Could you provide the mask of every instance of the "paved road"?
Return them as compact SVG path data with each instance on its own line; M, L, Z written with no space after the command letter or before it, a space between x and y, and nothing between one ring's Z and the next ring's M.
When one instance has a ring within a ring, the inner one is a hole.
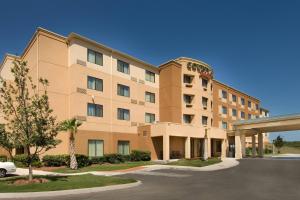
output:
M142 181L142 185L134 188L83 195L58 197L55 197L55 200L97 200L95 199L107 200L193 200L197 199L202 200L261 200L300 200L300 160L277 160L255 159L246 159L241 161L239 166L232 168L218 171L206 172L179 171L177 170L165 170L153 171L149 174L128 174L123 176L132 177ZM53 200L53 198L38 198L41 200Z

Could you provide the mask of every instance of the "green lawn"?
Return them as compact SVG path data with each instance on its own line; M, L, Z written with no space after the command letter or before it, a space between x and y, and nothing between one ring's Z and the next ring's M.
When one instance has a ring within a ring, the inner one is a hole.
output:
M202 167L214 164L221 162L221 159L217 158L211 158L206 161L205 161L198 159L190 159L192 160L183 159L173 162L166 164L169 165L184 166L201 167Z
M35 183L24 185L12 185L13 181L20 179L25 177L11 177L3 179L0 179L0 193L19 192L32 192L49 191L62 190L75 189L84 188L99 187L111 185L123 184L137 182L133 179L128 179L115 177L95 176L96 175L86 174L87 175L67 176L62 177L56 176L36 176L45 178L50 181L46 183Z
M300 154L300 148L298 147L283 146L280 150L280 154L289 154L287 153L294 154ZM274 151L277 152L277 150Z
M153 164L151 161L140 161L138 162L128 162L117 164L101 164L103 165L97 164L86 167L81 168L77 170L71 170L71 169L67 167L63 168L58 168L50 171L53 171L51 172L66 173L75 173L93 171L106 171L123 170L141 166Z

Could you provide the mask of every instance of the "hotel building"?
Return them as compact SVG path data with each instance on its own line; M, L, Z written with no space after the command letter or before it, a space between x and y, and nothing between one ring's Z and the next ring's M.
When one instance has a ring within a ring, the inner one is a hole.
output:
M76 136L76 153L91 156L99 156L110 153L128 154L133 150L149 150L153 160L159 159L168 160L174 158L186 158L220 156L224 157L230 155L230 137L227 137L227 132L232 130L232 121L260 117L260 101L257 99L215 80L213 70L208 64L198 60L182 57L172 60L158 66L153 65L74 33L70 34L66 37L41 28L38 28L22 54L18 56L7 54L0 66L0 76L7 80L12 80L11 68L15 59L21 59L27 61L30 68L30 74L36 84L39 76L49 80L48 94L51 106L59 121L75 117L83 122ZM57 136L62 142L54 149L49 150L46 154L68 154L68 134L62 132ZM38 90L42 90L42 88L38 86Z

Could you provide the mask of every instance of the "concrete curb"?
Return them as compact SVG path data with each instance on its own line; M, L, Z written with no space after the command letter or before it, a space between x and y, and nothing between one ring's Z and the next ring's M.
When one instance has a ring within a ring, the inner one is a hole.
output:
M194 167L184 166L166 165L152 165L146 166L145 165L146 169L140 171L150 171L164 169L172 169L179 170L198 171L215 171L230 168L239 165L239 161L238 161L235 159L227 158L222 161L222 162L211 165L210 165L203 167ZM132 173L134 173L133 171Z
M99 192L115 190L124 189L134 187L136 187L142 184L141 180L136 182L134 183L116 185L99 187L87 188L79 189L63 190L57 191L37 192L30 192L10 193L0 193L0 199L5 199L22 198L26 198L45 197L50 197L59 196L72 195L85 194Z

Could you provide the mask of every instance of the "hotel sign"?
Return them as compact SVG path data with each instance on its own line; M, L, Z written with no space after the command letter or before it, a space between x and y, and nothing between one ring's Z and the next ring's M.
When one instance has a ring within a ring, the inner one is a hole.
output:
M200 75L200 76L208 79L212 79L213 78L213 74L212 70L205 66L197 63L189 62L187 64L187 68L188 70L197 71Z

